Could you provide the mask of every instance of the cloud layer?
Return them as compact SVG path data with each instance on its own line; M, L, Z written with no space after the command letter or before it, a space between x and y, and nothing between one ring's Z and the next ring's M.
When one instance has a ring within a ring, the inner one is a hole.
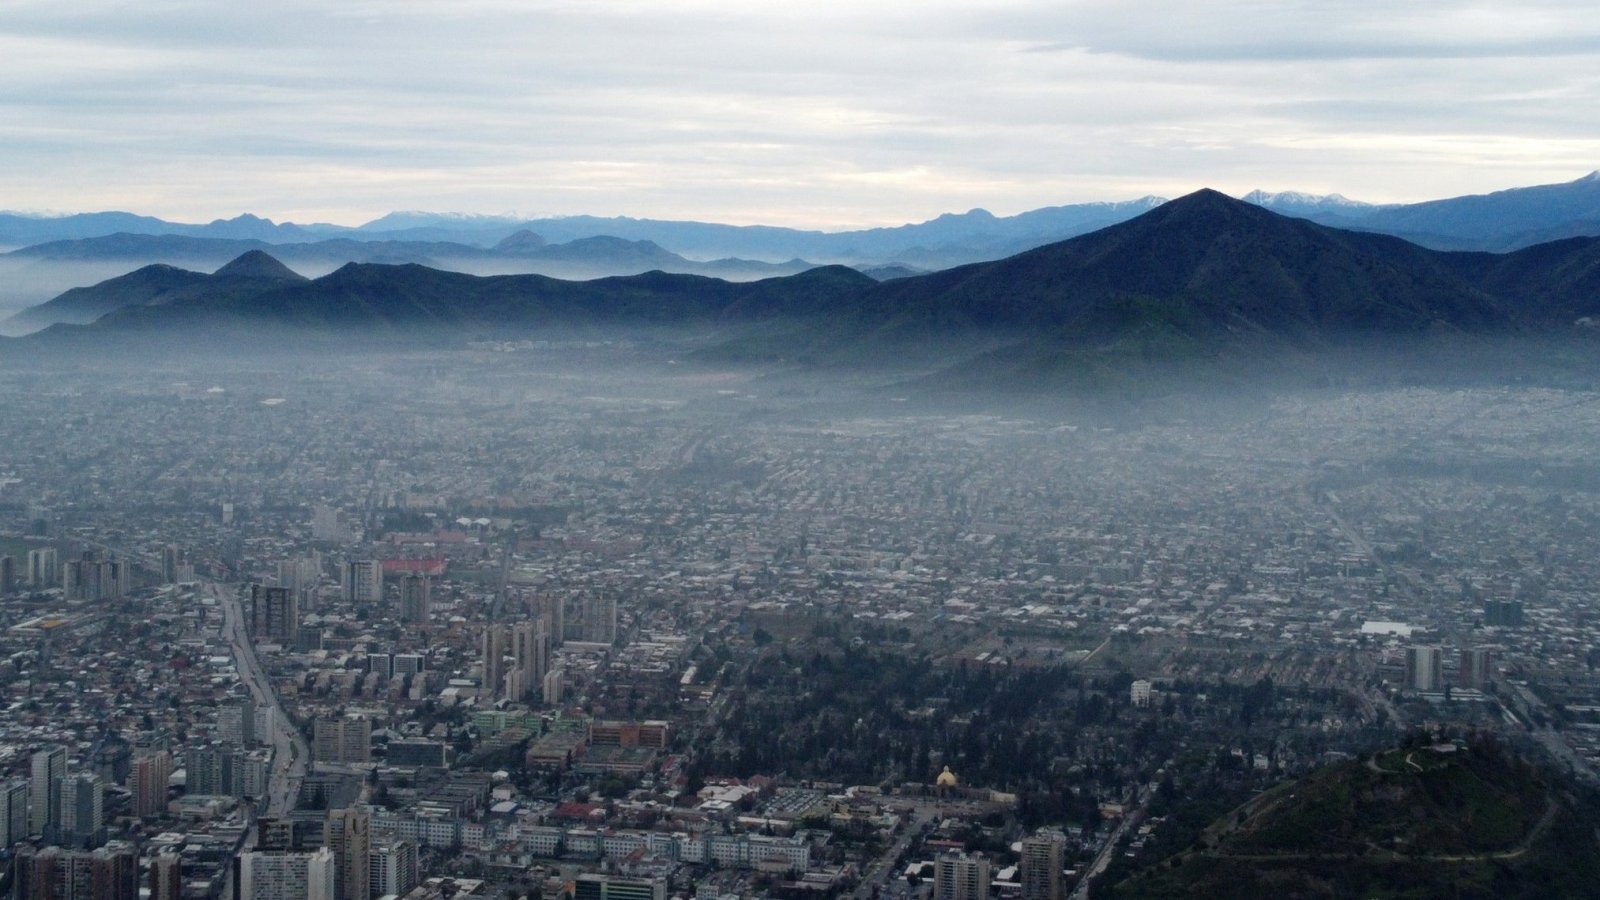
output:
M1573 178L1600 166L1600 139L1589 120L1600 105L1600 17L1580 3L991 2L597 2L465 0L247 4L169 0L125 2L10 0L0 25L0 208L72 210L121 208L197 221L247 210L294 220L360 221L394 208L613 214L832 227L905 221L980 205L1005 213L1064 202L1186 192L1200 186L1337 191L1370 200L1421 199Z

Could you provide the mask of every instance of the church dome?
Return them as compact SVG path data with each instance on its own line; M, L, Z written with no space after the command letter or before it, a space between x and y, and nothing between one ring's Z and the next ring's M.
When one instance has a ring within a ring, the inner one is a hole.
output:
M936 783L937 787L956 787L959 783L958 777L951 771L950 766L945 766L942 772L937 776Z

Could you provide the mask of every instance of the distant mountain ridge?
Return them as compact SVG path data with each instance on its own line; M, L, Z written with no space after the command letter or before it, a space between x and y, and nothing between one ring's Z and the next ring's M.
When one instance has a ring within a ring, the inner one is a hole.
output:
M1509 189L1485 194L1407 204L1372 205L1349 200L1339 195L1314 196L1289 192L1271 194L1258 190L1243 199L1284 214L1310 219L1321 224L1394 235L1433 249L1503 252L1569 237L1600 235L1600 170L1570 182Z
M1040 209L1009 217L997 217L981 209L959 214L946 214L923 223L836 233L767 226L737 226L703 222L575 216L525 220L445 214L395 213L358 227L276 225L260 219L256 228L219 223L203 226L173 226L164 231L157 220L117 214L37 220L0 216L0 244L12 243L36 255L87 259L110 252L130 255L143 245L137 239L163 235L195 239L252 240L279 247L280 256L294 257L289 247L313 243L350 249L355 242L410 246L440 243L470 248L456 253L493 249L520 232L534 233L545 241L563 243L602 237L652 243L684 256L700 259L741 257L760 262L781 263L800 258L866 264L888 262L933 268L998 257L1126 220L1166 201L1148 196L1134 201L1078 204ZM93 234L99 222L128 226ZM39 235L30 234L26 222L40 222ZM333 246L331 239L352 242Z
M172 235L243 240L257 240L278 243L315 239L321 230L339 226L302 226L289 223L280 224L246 213L230 219L218 219L206 224L176 223L153 217L123 212L101 212L54 216L40 216L0 212L0 246L24 246L51 241L102 237L115 234Z
M532 275L477 277L415 265L348 264L319 279L288 278L259 250L207 277L154 266L50 301L80 317L109 309L90 325L58 325L12 346L50 346L140 335L249 335L262 331L350 341L397 340L460 341L468 335L526 336L556 327L691 326L727 336L722 351L731 359L854 365L904 356L921 348L955 379L990 387L1092 369L1109 377L1127 366L1263 362L1375 341L1570 333L1582 317L1600 317L1600 238L1574 239L1503 255L1431 251L1390 236L1329 228L1203 190L1097 232L999 260L881 281L837 265L741 284L700 276L658 272L577 282Z
M767 226L581 215L537 218L446 213L395 212L356 227L321 224L277 223L248 214L204 224L184 224L119 212L43 217L0 212L0 246L24 247L54 241L104 238L117 233L258 241L278 246L341 239L357 242L448 243L488 250L518 231L529 231L554 244L601 236L649 242L690 259L736 257L775 263L801 258L817 262L872 266L896 264L931 269L1001 258L1128 220L1166 202L1162 197L1146 197L1135 200L1053 206L1002 217L978 209L900 226L833 232ZM1333 226L1392 234L1433 249L1507 251L1567 237L1600 235L1600 171L1569 182L1409 204L1367 204L1334 194L1253 191L1243 199L1271 210Z
M326 272L349 262L397 264L411 263L488 274L533 272L577 280L658 270L748 280L803 271L813 264L799 258L777 263L738 259L690 260L649 241L633 241L607 236L581 238L558 244L549 243L541 236L522 229L491 247L436 241L355 240L341 237L278 245L255 239L229 239L190 236L120 233L107 236L47 242L0 255L0 262L39 267L57 267L114 261L136 266L157 264L210 271L245 253L269 253L281 263L313 273ZM15 319L5 326L15 328L23 320Z

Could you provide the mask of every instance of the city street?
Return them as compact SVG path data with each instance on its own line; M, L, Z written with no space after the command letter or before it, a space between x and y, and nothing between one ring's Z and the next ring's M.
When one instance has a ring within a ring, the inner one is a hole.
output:
M237 669L257 705L272 709L273 734L262 739L273 748L273 763L264 810L267 817L282 817L294 809L300 784L306 773L310 748L285 714L249 640L244 624L244 613L237 592L228 586L209 582L206 589L218 602L223 612L222 634L230 644Z

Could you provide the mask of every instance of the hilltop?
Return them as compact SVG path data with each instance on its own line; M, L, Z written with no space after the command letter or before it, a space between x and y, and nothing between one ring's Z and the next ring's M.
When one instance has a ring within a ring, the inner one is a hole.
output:
M1495 898L1581 896L1600 878L1600 848L1592 831L1600 822L1591 800L1489 738L1464 742L1412 745L1327 767L1266 792L1211 824L1190 847L1113 885L1097 885L1096 898L1135 898L1430 897Z

